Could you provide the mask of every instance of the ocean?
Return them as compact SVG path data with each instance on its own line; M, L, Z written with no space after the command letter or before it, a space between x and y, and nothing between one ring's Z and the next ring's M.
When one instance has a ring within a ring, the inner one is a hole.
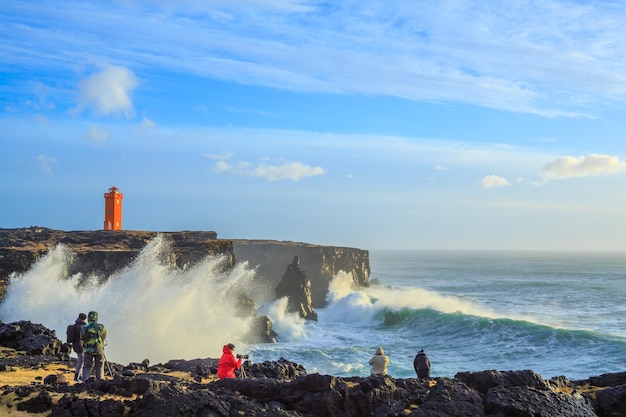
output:
M397 378L415 377L412 361L418 349L424 349L432 363L431 376L451 377L464 371L532 369L546 379L562 375L574 380L607 373L626 371L626 253L477 251L370 251L371 280L381 283L365 289L352 288L350 276L342 273L333 279L325 308L317 310L319 321L309 323L285 311L286 300L271 301L274 290L255 280L254 266L245 263L226 273L219 268L224 259L212 258L185 270L173 269L160 262L170 249L165 241L155 238L132 264L101 285L100 277L63 277L72 253L59 245L25 274L14 276L8 293L0 308L0 321L30 320L55 330L61 339L79 312L97 311L108 332L106 354L109 361L122 364L149 359L152 365L174 359L219 358L223 344L235 342L237 353L248 354L253 362L286 359L303 365L308 372L344 376L369 376L369 360L380 345L390 359L389 374ZM233 301L243 289L253 297L261 314L269 315L280 338L276 344L245 344L242 337L250 323L231 308Z

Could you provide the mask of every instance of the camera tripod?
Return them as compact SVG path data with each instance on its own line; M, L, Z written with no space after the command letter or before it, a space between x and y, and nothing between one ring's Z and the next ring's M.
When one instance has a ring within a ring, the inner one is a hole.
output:
M244 367L243 362L239 369L239 378L247 378L247 374Z

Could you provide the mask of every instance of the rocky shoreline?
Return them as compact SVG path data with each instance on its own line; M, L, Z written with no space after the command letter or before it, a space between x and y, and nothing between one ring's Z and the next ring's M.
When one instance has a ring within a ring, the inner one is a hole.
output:
M221 381L216 378L217 359L171 360L163 364L150 365L149 360L125 365L110 363L104 381L72 382L73 364L66 344L57 338L54 331L28 321L0 324L0 415L35 414L59 417L99 416L104 417L217 416L221 417L250 416L421 416L436 417L459 416L516 417L558 416L563 417L603 417L626 416L626 373L607 374L573 382L563 376L546 380L531 370L462 372L453 378L401 379L383 375L364 377L340 377L307 373L305 368L284 358L260 363L245 363L245 377Z

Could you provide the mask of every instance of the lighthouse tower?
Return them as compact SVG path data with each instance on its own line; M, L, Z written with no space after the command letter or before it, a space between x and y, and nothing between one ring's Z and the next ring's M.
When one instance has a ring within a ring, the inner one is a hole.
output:
M122 204L123 194L119 193L119 189L114 186L109 188L109 192L104 194L105 203L105 207L104 230L122 230Z

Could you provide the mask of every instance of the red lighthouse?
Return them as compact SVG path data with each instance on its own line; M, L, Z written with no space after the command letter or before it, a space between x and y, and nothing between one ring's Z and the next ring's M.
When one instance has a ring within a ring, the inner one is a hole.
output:
M123 194L119 193L119 189L114 186L109 188L109 192L104 194L105 202L105 207L104 230L122 230L122 204Z

